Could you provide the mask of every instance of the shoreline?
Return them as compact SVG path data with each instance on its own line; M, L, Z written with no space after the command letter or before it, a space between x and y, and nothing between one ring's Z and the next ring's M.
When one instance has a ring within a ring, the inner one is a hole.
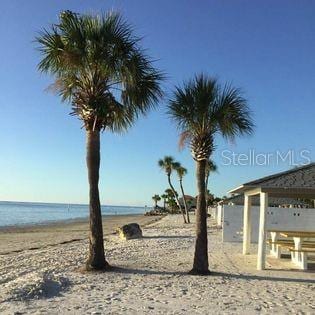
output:
M88 240L89 230L89 222L88 218L80 218L76 219L70 219L46 224L22 226L13 226L0 228L0 256L23 251L43 248L78 241ZM116 232L117 228L122 225L135 222L143 227L159 220L163 216L146 216L142 214L123 214L121 215L103 215L103 228L104 238Z
M0 233L2 232L6 232L24 230L44 227L51 227L56 226L73 224L78 223L88 223L89 221L89 216L85 217L81 217L65 219L57 220L52 220L35 223L15 224L3 226L0 226ZM102 220L110 219L113 217L140 216L144 216L144 214L138 213L134 213L136 214L129 213L131 214L108 214L102 215Z
M44 203L34 202L14 202L0 201L0 229L5 229L13 227L28 227L38 225L45 225L58 223L64 221L86 220L89 216L89 205L81 204ZM147 211L145 207L135 206L125 206L103 205L101 207L103 217L121 215L143 214Z

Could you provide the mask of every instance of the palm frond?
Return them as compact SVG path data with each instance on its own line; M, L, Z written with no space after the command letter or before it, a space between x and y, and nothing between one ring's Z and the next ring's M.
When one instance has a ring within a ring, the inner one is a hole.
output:
M233 88L230 84L226 84L220 94L218 95L216 103L216 108L214 114L216 121L217 119L219 130L223 137L228 138L232 140L238 135L251 134L253 131L254 125L251 118L251 113L248 106L247 101L242 95L241 90L237 88Z
M185 130L187 131L184 131L180 134L179 139L179 144L178 142L179 148L180 150L184 148L188 143L190 143L192 136L191 132L189 130Z
M190 143L194 158L197 159L208 159L214 149L214 138L217 133L221 134L224 138L233 139L237 136L252 133L254 125L253 124L250 111L246 100L239 89L226 85L222 89L217 79L202 74L196 76L191 80L184 83L182 87L176 87L170 100L168 106L168 114L175 122L181 132L180 139L180 146Z
M38 66L40 71L52 74L55 78L55 83L52 88L59 93L63 101L69 100L72 105L72 114L77 115L84 121L84 125L89 128L93 125L100 129L116 132L122 132L132 125L138 116L145 114L149 109L154 107L163 95L161 87L161 83L164 78L163 74L154 67L152 61L139 47L139 38L134 35L133 28L124 20L120 14L111 12L100 16L84 15L77 14L70 11L65 11L60 14L59 23L51 26L50 30L45 30L36 38L42 58Z
M206 167L206 172L208 177L209 175L209 174L213 172L214 173L218 171L218 167L216 163L212 160L210 158L207 162Z
M171 156L165 156L164 158L159 160L158 163L159 167L163 170L168 174L170 175L171 174L173 169L174 169L174 163L177 163L173 160L175 159Z
M187 174L187 169L183 167L180 165L180 166L175 168L176 171L179 178L180 179L182 180L185 175Z

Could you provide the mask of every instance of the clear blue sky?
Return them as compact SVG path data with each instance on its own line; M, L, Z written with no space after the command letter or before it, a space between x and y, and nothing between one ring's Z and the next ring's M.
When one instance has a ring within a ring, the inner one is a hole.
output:
M218 195L224 195L231 188L247 181L291 167L288 162L266 166L223 166L221 154L224 149L245 152L254 147L257 152L267 152L308 149L313 160L315 155L315 19L315 1L251 1L218 1L186 1L182 0L136 1L30 1L2 0L0 16L1 47L0 52L0 124L1 128L0 137L1 150L0 159L0 200L6 200L86 203L88 199L85 160L85 135L77 119L68 115L69 107L61 103L58 97L43 91L53 81L49 77L39 74L35 68L40 58L33 41L37 31L57 21L60 10L69 9L78 12L98 13L113 9L121 11L135 27L137 34L144 36L143 45L157 61L156 65L167 73L169 78L164 85L167 92L175 85L201 71L218 76L222 82L228 81L243 89L254 114L256 128L254 136L236 140L232 145L218 138L215 159L219 167L219 172L210 178L210 190ZM165 115L165 100L158 110L139 120L129 133L122 136L107 134L102 135L102 160L100 189L102 204L149 205L153 194L163 192L167 185L165 175L157 168L157 160L165 155L172 155L188 168L189 174L185 179L186 192L192 195L196 194L194 171L194 164L187 149L179 153L177 131Z

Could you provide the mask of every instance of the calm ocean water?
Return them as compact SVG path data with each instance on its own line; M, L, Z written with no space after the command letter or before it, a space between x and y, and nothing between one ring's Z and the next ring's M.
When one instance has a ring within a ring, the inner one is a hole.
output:
M14 225L22 225L46 223L71 219L84 218L88 217L88 205L70 204L37 203L21 202L0 202L0 227ZM128 214L141 214L146 210L142 207L109 206L108 206L102 206L102 214L105 215Z

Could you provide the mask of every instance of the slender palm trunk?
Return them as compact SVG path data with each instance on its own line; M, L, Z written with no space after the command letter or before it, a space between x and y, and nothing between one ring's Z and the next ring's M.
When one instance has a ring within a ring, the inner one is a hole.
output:
M209 198L208 189L208 185L209 173L206 173L205 179L205 183L206 199L206 208L208 211L208 202Z
M166 209L166 201L167 200L163 199L163 206L164 212Z
M86 159L88 172L89 188L89 200L90 222L89 247L89 256L85 266L89 270L98 270L105 269L109 266L105 259L103 235L102 219L98 185L99 179L100 157L100 130L91 131L93 130L87 130L87 154Z
M155 210L157 207L157 201L155 201Z
M184 205L185 209L187 222L190 223L189 211L188 210L187 203L183 187L181 178L180 181L180 186L183 198Z
M202 160L196 162L196 172L198 192L197 204L196 215L196 238L194 259L193 268L191 273L196 274L209 274L208 253L207 227L207 213L206 209L205 186L205 178L206 160Z
M181 212L183 216L184 223L187 223L186 219L185 214L181 206L178 198L176 194L176 192L171 182L170 176L168 173L167 178L168 176L168 182L171 189L173 193L178 205Z

